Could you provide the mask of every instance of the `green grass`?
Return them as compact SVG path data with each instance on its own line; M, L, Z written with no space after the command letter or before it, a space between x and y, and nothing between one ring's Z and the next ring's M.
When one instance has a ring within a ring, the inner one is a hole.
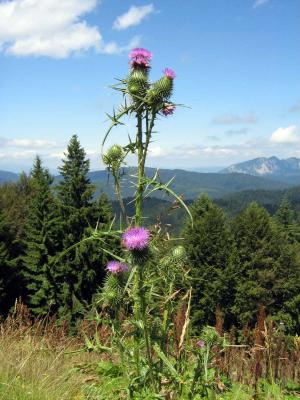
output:
M46 337L42 337L27 331L22 332L14 336L13 330L0 334L0 400L120 400L128 398L126 388L128 383L115 365L108 361L100 360L100 356L94 353L82 352L73 352L77 345L68 339L56 344ZM300 389L298 385L291 383L283 390L277 385L262 381L260 385L257 400L300 400ZM252 400L254 395L253 388L238 384L233 384L230 389L220 393L212 393L206 400ZM145 394L139 394L136 400L152 400L160 398L150 393L145 388ZM198 396L195 400L202 400ZM187 400L183 398L179 400Z

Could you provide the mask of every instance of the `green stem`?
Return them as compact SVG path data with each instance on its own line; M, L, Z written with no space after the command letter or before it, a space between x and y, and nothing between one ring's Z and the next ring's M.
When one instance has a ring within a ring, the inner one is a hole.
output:
M195 387L198 380L201 374L202 364L202 358L200 354L198 356L198 361L195 370L193 380L190 391L189 396L189 400L192 400L194 396Z
M137 137L138 159L138 165L137 190L135 202L135 222L137 226L140 226L142 222L142 200L144 188L143 177L144 179L144 165L143 160L144 156L143 141L142 118L142 115L139 113L137 116L138 123L137 124Z
M137 112L137 140L138 160L137 183L137 189L135 203L135 222L136 226L140 226L142 222L142 201L144 190L145 164L147 153L155 118L153 115L149 126L148 112L146 112L146 137L145 148L143 141L143 121L142 112ZM143 272L145 265L138 265L136 274L137 284L137 289L140 303L140 307L137 307L138 314L138 319L141 319L143 323L143 330L146 347L146 351L149 368L150 379L154 387L155 383L153 371L153 366L151 354L151 346L146 315L146 306L144 288L144 281Z
M142 162L142 168L144 172L145 166L145 165L148 149L150 143L152 132L154 126L156 114L153 111L152 113L150 123L149 120L149 115L147 110L146 115L146 140L145 145Z
M128 227L129 223L128 216L127 217L126 210L124 204L123 198L122 198L120 182L119 176L113 171L112 171L116 193L117 198L119 203L124 221L127 225Z
M144 281L143 272L144 266L140 265L137 270L138 272L139 283L138 288L139 295L140 299L140 303L141 307L140 307L142 322L143 320L144 333L144 337L146 345L147 360L148 360L150 376L153 385L155 385L154 377L153 372L153 366L151 354L151 350L150 339L149 335L147 319L146 314L146 306L144 288Z

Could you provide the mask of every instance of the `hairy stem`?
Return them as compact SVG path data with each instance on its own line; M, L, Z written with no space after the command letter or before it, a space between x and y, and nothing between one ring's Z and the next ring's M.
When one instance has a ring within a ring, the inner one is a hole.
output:
M150 339L147 320L146 313L146 305L145 296L144 281L143 272L144 266L140 265L137 270L138 272L138 279L139 281L138 288L140 300L140 306L141 318L143 322L144 332L144 337L146 345L146 349L147 357L149 368L150 378L152 382L153 385L155 385L154 377L153 372L153 366L151 354L151 348Z
M112 172L114 180L115 189L117 198L121 209L121 211L124 221L127 225L128 227L129 223L129 222L125 207L121 192L120 179L116 172Z
M138 158L137 187L135 203L135 222L137 226L140 226L142 222L142 200L144 188L144 182L143 184L144 176L144 165L143 160L144 156L143 141L143 136L142 117L141 113L137 113L137 138Z

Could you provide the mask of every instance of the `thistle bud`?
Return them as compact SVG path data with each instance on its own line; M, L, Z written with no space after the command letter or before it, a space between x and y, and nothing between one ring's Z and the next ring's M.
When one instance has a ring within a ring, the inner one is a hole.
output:
M165 76L161 78L161 79L154 83L148 92L148 100L150 104L154 105L158 105L165 101L169 99L172 93L173 87L173 80L166 76Z
M131 95L134 96L144 97L146 93L146 90L148 86L148 83L147 70L137 69L134 70L133 69L127 81L128 86L128 90Z
M114 145L108 149L107 153L102 156L103 161L106 166L110 169L114 169L115 170L119 169L123 161L125 156L123 148L119 145Z
M185 248L181 245L177 246L172 250L172 258L177 261L181 261L185 258L186 254Z

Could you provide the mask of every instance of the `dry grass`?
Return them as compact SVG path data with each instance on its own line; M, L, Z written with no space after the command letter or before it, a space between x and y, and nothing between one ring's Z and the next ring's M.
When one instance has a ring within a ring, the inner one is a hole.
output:
M68 336L66 326L58 327L54 320L47 319L31 321L28 311L22 304L17 303L15 313L0 325L0 400L77 400L85 399L81 392L86 382L96 378L81 372L85 365L97 362L96 355L82 351L84 345L80 338L73 339Z
M242 344L237 345L236 333L233 329L229 335L229 342L231 346L227 347L223 353L220 369L231 381L253 386L255 387L261 378L266 379L270 382L275 382L283 386L290 382L300 382L300 339L298 336L292 337L287 337L284 334L273 328L272 324L265 324L263 329L257 328L253 331L245 329L242 338L238 341Z

